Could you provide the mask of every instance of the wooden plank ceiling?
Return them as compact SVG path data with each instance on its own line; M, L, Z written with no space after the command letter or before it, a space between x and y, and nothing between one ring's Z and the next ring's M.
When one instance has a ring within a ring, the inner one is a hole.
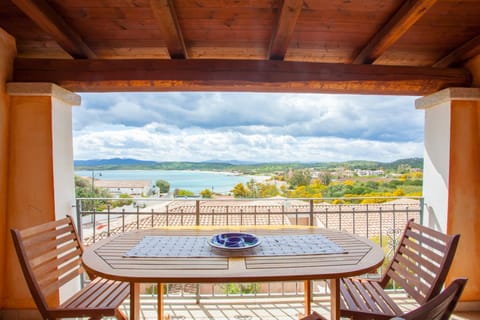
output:
M14 81L44 81L55 82L74 91L122 91L209 90L402 94L424 95L451 86L471 86L471 75L461 67L464 62L480 53L480 0L220 0L0 0L0 27L16 38L18 55L14 76Z

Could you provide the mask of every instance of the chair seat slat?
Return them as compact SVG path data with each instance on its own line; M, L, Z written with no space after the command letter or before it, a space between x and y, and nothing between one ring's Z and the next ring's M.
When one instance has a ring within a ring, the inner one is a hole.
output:
M349 292L355 303L357 311L358 310L368 310L368 307L365 302L363 298L359 293L356 287L353 282L354 282L354 280L346 279L344 279L345 286Z
M340 282L341 302L341 308L345 309L347 306L349 310L358 310L357 305L354 301L351 295L349 290L347 290L344 280L348 281L350 279L342 279Z
M93 285L88 288L84 292L82 299L77 299L75 307L80 308L87 308L92 305L96 305L102 307L105 305L104 300L108 295L112 294L112 289L115 284L115 281L101 278L95 279Z
M371 297L374 297L375 303L379 305L382 313L394 316L395 315L400 313L402 311L398 307L388 295L384 292L383 288L381 288L377 282L369 281L365 281L363 284L368 291Z
M371 293L368 289L370 288L365 285L369 282L360 280L355 280L357 281L352 281L352 283L356 288L357 291L358 289L359 294L364 300L366 302L367 306L366 310L367 310L373 313L381 313L385 310L380 309L376 302L377 300L375 296L372 297Z
M83 289L62 304L60 308L71 309L92 309L96 308L101 309L106 309L119 306L124 299L129 295L129 284L121 282L97 278ZM109 296L119 297L117 299L113 299L109 301L104 298Z

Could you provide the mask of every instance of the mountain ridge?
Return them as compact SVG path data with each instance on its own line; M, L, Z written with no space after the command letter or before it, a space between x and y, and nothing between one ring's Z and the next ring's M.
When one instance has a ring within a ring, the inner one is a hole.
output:
M289 169L299 169L310 168L327 169L342 166L349 169L395 169L401 166L408 166L414 168L423 168L423 158L413 158L399 159L391 162L387 162L360 160L353 160L341 162L272 162L258 163L246 161L230 160L226 161L222 160L214 160L198 162L188 161L169 161L161 162L150 160L142 160L130 158L113 158L109 159L74 160L74 164L75 170L121 170L131 170L135 169L142 170L156 169L165 170L206 170L247 171L251 170L256 171L273 171Z

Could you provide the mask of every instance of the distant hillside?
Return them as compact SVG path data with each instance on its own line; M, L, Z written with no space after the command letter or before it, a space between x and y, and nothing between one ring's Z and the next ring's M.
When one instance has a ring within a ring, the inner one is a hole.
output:
M74 160L74 165L77 169L77 167L87 167L108 166L119 166L142 165L154 165L158 163L154 161L147 161L128 158L113 158L111 159L104 159L82 160Z
M308 163L264 163L252 164L239 161L226 161L224 162L215 160L204 162L164 162L148 161L133 159L127 159L116 158L112 159L82 160L75 160L74 163L75 170L121 170L151 170L155 169L160 170L192 170L215 171L237 171L246 174L259 174L270 173L292 169L314 168L319 169L329 169L341 166L351 169L373 169L395 170L401 166L408 166L414 168L423 168L423 158L418 158L402 159L387 163L371 161L362 161L330 162Z

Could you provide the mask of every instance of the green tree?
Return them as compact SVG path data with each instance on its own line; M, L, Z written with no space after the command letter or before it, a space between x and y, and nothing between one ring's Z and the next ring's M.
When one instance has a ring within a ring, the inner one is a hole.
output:
M245 186L243 183L237 183L231 191L235 198L244 198L248 197L249 193L249 191Z
M213 192L209 189L205 189L201 191L200 194L202 197L203 198L212 198L213 194Z
M310 184L311 178L310 173L306 170L297 170L295 171L294 171L292 176L288 181L290 185L291 189L295 189L300 186L307 186Z
M155 184L158 188L160 193L168 193L170 189L170 183L164 180L160 179L156 180Z
M115 207L121 207L126 205L130 205L133 203L132 196L124 193L119 195L119 200L116 200L112 201L112 206Z
M320 181L323 185L328 186L330 183L332 179L331 173L328 171L324 171L320 173L319 179Z
M276 185L275 184L265 183L257 183L258 195L258 196L262 198L273 197L279 195L280 193Z
M247 191L248 189L247 196L250 197L255 198L259 196L258 194L257 185L254 179L252 179L246 183L247 185Z
M183 189L175 189L174 194L177 197L190 197L194 196L194 193L191 191Z
M92 185L90 179L78 176L74 176L75 186L75 194L77 198L112 198L111 194L109 193L107 189L95 187L92 193ZM105 200L95 200L90 200L82 202L82 210L87 211L91 211L94 209L101 211L105 209L109 201Z

